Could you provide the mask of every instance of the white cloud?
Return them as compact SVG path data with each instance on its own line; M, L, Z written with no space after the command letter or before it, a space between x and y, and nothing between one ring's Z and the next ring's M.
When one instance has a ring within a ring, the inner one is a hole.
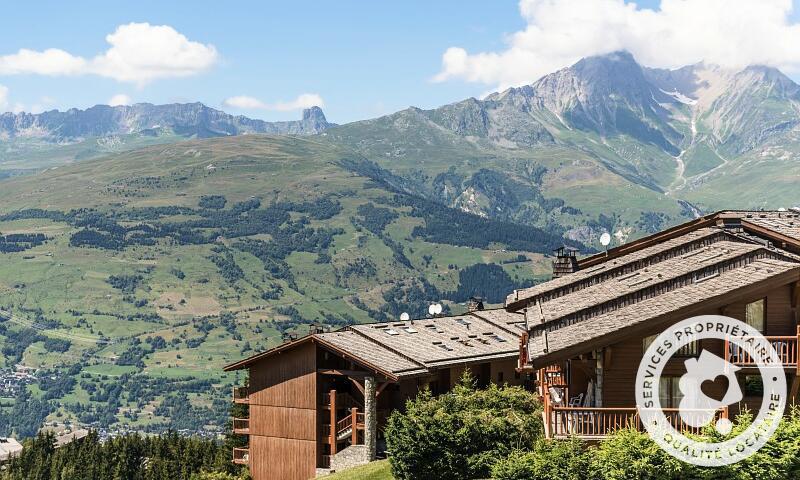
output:
M228 98L223 101L223 105L227 107L246 110L263 109L267 108L266 104L258 99L253 97L241 95Z
M55 106L56 102L52 97L46 96L42 96L36 103L32 104L28 110L31 113L37 114L51 109ZM19 112L24 109L21 104L17 104L15 107Z
M190 76L207 70L217 62L218 54L214 46L191 41L169 26L152 26L147 23L131 23L126 25L119 26L113 34L109 34L106 38L111 48L93 60L93 69L98 74L126 82L145 83L158 78Z
M281 101L274 103L266 103L254 97L242 95L228 98L222 103L226 107L247 110L260 110L289 111L298 110L317 106L321 107L324 106L324 101L320 95L312 93L305 93L290 101Z
M79 74L86 70L88 63L84 58L74 56L63 50L52 48L41 51L37 51L26 49L21 49L15 54L0 56L0 74L6 75L27 74L32 74L53 76L62 75L74 75Z
M509 36L506 50L471 54L459 47L449 48L443 55L441 72L434 77L434 81L458 79L495 86L500 89L529 83L546 74L569 65L584 57L624 49L629 51L643 64L656 67L672 68L703 61L728 67L741 67L752 64L765 64L791 71L800 71L800 23L791 23L792 0L661 0L658 10L640 9L634 4L625 4L624 0L520 0L520 11L527 24L526 28Z
M108 100L108 105L113 107L114 106L118 106L131 105L132 101L131 97L125 94L117 94L113 96Z
M141 86L159 78L180 77L198 74L211 68L218 60L219 56L214 46L191 41L171 27L166 25L158 26L147 23L132 23L118 26L114 32L105 37L110 47L90 60L56 48L39 51L23 49L14 54L0 56L0 75L31 74L57 76L93 74L114 79L121 82L130 82Z

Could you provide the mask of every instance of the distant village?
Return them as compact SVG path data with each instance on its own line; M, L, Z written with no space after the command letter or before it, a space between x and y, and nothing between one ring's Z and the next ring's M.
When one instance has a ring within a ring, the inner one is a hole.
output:
M124 424L105 427L95 424L84 425L71 422L48 422L40 429L40 433L52 432L55 436L55 447L59 448L71 442L79 440L87 436L90 430L96 431L101 441L120 436L137 433L144 434L148 433ZM38 382L42 374L40 370L20 364L11 367L0 369L0 398L13 399L24 389ZM0 464L22 451L22 444L14 437L0 437ZM222 429L206 429L193 430L184 429L175 431L181 436L195 436L210 439L218 438L222 433Z

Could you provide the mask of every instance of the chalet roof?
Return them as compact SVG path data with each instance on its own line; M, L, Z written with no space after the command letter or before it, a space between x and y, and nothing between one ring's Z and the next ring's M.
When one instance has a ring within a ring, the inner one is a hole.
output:
M347 330L341 331L317 334L316 337L339 350L375 366L379 366L388 372L399 375L406 374L425 373L420 364L376 343L368 338L364 337L353 331Z
M800 210L795 209L785 212L770 211L768 212L721 212L721 214L730 214L738 216L744 223L770 230L786 237L800 241Z
M589 343L621 330L636 327L644 322L668 316L701 303L706 306L716 298L745 287L749 288L775 277L790 276L786 283L800 279L800 212L739 212L727 211L701 218L592 257L579 261L579 271L536 286L514 292L507 300L506 308L518 311L527 309L526 329L529 334L527 349L529 361L550 360L562 353L588 347Z
M557 328L541 328L532 332L528 342L528 361L534 364L548 357L553 357L595 340L601 340L626 328L645 327L648 322L671 315L690 315L692 307L702 306L707 307L715 301L746 287L753 287L776 277L792 274L793 280L800 279L800 266L797 262L768 258L762 258L744 265L727 270L705 280L687 283L679 287L597 315L586 321L579 320Z
M519 350L519 336L524 330L524 318L521 314L499 309L473 312L464 315L405 321L353 325L334 332L313 334L291 343L282 345L226 367L227 371L247 368L250 364L305 342L314 341L368 368L376 370L396 379L427 374L439 368L456 364L478 363L503 358L517 358Z
M556 296L564 292L570 292L576 290L582 284L592 284L609 277L620 276L648 266L661 258L680 255L697 247L710 244L716 239L724 237L731 238L722 230L717 228L700 228L675 238L633 252L618 258L610 259L606 262L529 288L517 290L511 293L506 300L506 306L510 309L520 308L541 296L550 297Z

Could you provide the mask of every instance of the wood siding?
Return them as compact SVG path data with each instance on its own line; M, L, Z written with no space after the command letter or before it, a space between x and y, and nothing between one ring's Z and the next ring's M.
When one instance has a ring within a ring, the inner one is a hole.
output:
M316 346L310 343L294 350L289 350L276 357L254 364L250 369L250 469L253 480L306 480L315 477L317 458L317 401Z
M643 355L643 341L646 336L661 333L666 327L661 325L644 335L626 338L606 348L606 361L604 373L603 400L603 407L630 407L635 405L634 385L638 367ZM787 285L775 289L764 295L756 295L718 310L710 310L699 314L721 314L745 321L745 306L750 302L766 298L766 336L796 335L796 331L791 304L791 286ZM585 390L586 375L578 372L579 360L571 360L572 378L570 395L576 395ZM679 376L685 373L684 358L673 357L663 371L665 375ZM723 342L714 340L702 341L701 348L706 349L719 356L723 356ZM589 362L593 370L593 360ZM588 372L588 368L582 369Z
M254 435L250 435L250 468L252 479L257 480L310 479L316 477L316 442Z

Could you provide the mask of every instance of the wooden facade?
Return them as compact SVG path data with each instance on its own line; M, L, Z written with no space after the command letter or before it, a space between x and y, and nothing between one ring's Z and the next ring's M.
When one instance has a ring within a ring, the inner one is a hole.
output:
M253 478L297 479L313 478L316 474L316 459L318 454L317 381L316 346L310 343L281 353L277 361L255 363L249 370L249 465Z
M601 438L619 428L632 426L640 428L633 387L640 362L646 349L645 340L648 336L658 334L678 320L656 326L646 334L620 335L620 339L605 347L562 361L540 370L539 378L545 380L540 391L550 405L550 410L544 413L548 434L554 437L577 435L588 439ZM797 289L797 283L779 286L766 294L758 293L719 309L710 309L700 314L722 314L746 322L745 308L748 303L763 301L766 307L763 335L771 341L784 365L791 402L797 402L800 358L800 330L796 320L797 306L793 301L793 291ZM737 376L744 399L719 414L733 417L742 410L757 411L762 401L760 393L750 393L747 383L748 377L759 374L756 365L721 340L704 340L699 342L695 352L707 350L741 368ZM683 361L694 355L672 357L661 375L676 382L686 371ZM595 399L600 398L593 407L569 406L571 400L589 395L592 388ZM718 399L723 396L727 385L714 383L703 392ZM666 405L665 411L671 420L679 422L676 403ZM556 387L564 398L563 405L554 405L550 387ZM598 365L602 362L602 385L598 393Z
M238 432L249 437L249 447L234 452L234 461L249 465L254 480L305 480L316 477L318 469L328 468L333 455L352 445L364 443L364 376L373 376L378 384L377 401L377 425L379 443L382 443L382 431L391 412L403 408L407 400L413 398L424 388L429 388L435 395L447 392L458 382L465 370L469 370L479 384L498 383L522 385L526 377L517 370L516 354L512 352L504 357L483 362L479 359L437 369L427 374L404 378L393 378L385 373L372 371L338 351L317 341L298 342L294 348L286 348L278 354L258 360L249 365L249 384L246 393L240 388L234 390L234 401L249 404L250 418L238 420L242 428Z
M798 321L800 294L800 212L724 212L699 219L578 262L577 272L525 291L514 292L508 299L507 308L532 310L521 344L520 363L524 370L537 372L539 393L544 397L546 434L551 437L579 436L597 440L622 427L640 427L634 389L638 368L649 342L671 325L698 315L724 315L750 324L762 333L773 346L785 368L790 402L796 402L800 383L800 325ZM743 350L725 340L701 340L673 356L662 373L660 389L662 408L676 428L684 427L677 412L683 394L678 383L686 371L685 361L706 350L737 367L736 380L745 398L716 412L717 416L734 416L743 409L758 411L762 399L760 377L756 364ZM703 384L703 392L710 397L721 398L729 387L725 381Z

